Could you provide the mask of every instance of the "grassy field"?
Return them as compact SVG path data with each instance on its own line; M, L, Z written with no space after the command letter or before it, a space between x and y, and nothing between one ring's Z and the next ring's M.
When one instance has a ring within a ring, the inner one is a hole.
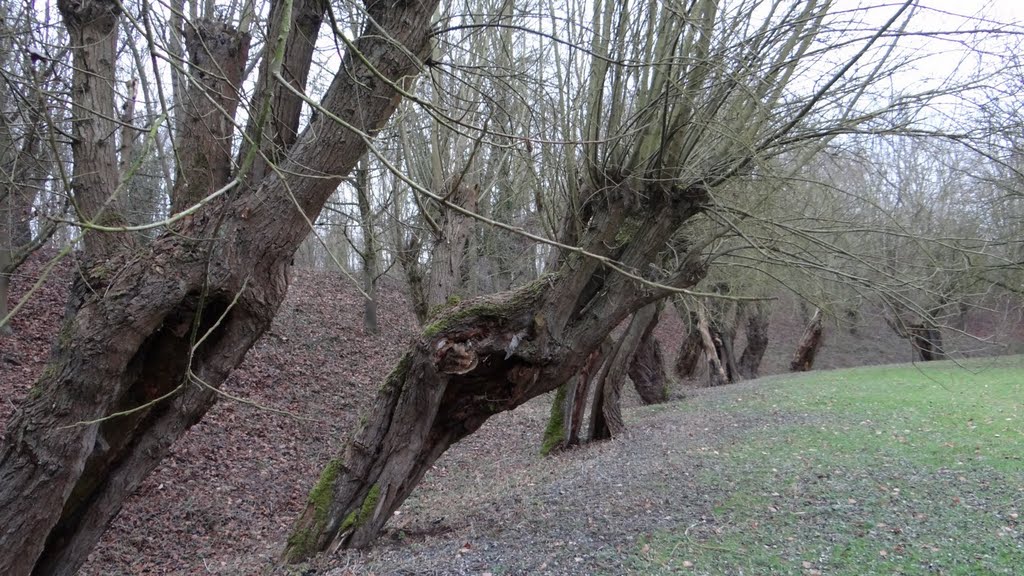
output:
M745 430L713 448L715 464L702 470L700 484L713 487L713 512L688 527L650 533L640 544L631 564L634 574L814 575L925 574L959 575L1024 574L1024 399L1024 356L974 361L958 366L948 362L911 366L883 366L767 379L754 391L708 396L694 400L756 419L771 415L765 424Z

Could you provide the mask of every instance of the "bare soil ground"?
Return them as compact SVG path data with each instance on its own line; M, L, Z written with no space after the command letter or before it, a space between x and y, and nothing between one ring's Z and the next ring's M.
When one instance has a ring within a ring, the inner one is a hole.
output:
M385 285L381 295L379 336L362 332L362 304L357 292L337 273L295 270L293 286L271 331L257 344L225 386L226 397L174 447L173 453L129 500L82 571L83 575L156 574L269 574L291 527L324 463L341 449L379 382L417 331L403 294L395 287ZM710 448L735 432L764 426L779 415L729 414L705 408L632 408L625 412L630 429L625 437L545 459L537 456L550 398L539 398L517 410L492 419L480 432L447 452L391 522L388 532L372 550L346 553L306 568L306 574L562 574L621 573L637 538L666 525L707 523L709 500L692 478L714 464ZM67 262L34 294L14 321L14 337L0 339L0 426L7 420L42 368L62 312L73 263ZM833 326L817 365L822 368L909 360L909 345L892 334L879 319L868 315L855 332ZM783 371L803 327L795 302L782 301L776 309L763 374ZM668 313L658 329L668 362L672 362L682 334L678 320ZM13 299L20 300L41 272L42 259L26 265L13 284ZM982 328L995 332L1002 320L989 320ZM717 394L716 390L686 390L688 395ZM737 385L736 391L758 386L756 381ZM627 406L636 406L636 397L627 397ZM705 446L710 458L699 458Z

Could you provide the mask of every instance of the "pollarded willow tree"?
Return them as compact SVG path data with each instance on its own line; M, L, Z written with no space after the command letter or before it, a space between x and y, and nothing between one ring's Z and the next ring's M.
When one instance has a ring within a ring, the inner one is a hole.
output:
M890 116L921 104L922 94L884 95L876 87L898 68L890 56L914 2L846 10L827 2L696 1L636 3L596 2L591 8L569 4L565 10L587 17L586 27L560 21L555 14L513 37L514 46L547 47L533 92L568 93L566 115L579 117L574 144L564 142L565 130L520 135L525 139L563 142L561 159L542 168L566 172L565 219L558 237L559 258L555 271L519 289L461 303L427 326L380 388L372 410L346 450L325 468L289 541L285 559L297 562L319 551L369 543L434 462L452 444L477 430L489 417L563 385L581 371L616 326L651 303L699 283L720 239L735 234L737 227L715 211L722 202L747 189L741 182L765 182L764 173L797 175L797 168L838 134L899 129ZM453 208L457 206L421 185L420 193ZM565 50L557 40L587 38Z
M127 497L167 453L172 443L211 407L224 380L269 325L288 288L288 263L327 198L366 152L369 139L384 126L429 53L430 19L438 2L373 1L359 12L361 32L353 41L339 33L336 73L319 103L319 113L300 131L300 112L315 41L329 5L319 0L273 0L260 58L249 58L251 13L229 17L209 2L200 7L175 3L169 36L183 40L185 60L176 60L174 43L163 49L156 45L158 14L150 3L124 4L111 0L61 0L56 4L67 30L71 56L66 75L72 78L71 100L72 198L82 232L80 262L64 321L46 369L8 424L0 459L0 574L74 574ZM178 159L170 203L178 219L162 223L162 232L152 241L126 225L120 196L125 180L118 161L117 108L123 97L114 78L121 48L140 39L177 71L173 90L160 90L160 100L171 111ZM240 79L251 66L259 70L251 100L243 93ZM248 127L238 131L232 118L239 103L248 105ZM233 153L238 133L246 135L240 154ZM138 36L123 34L126 20Z

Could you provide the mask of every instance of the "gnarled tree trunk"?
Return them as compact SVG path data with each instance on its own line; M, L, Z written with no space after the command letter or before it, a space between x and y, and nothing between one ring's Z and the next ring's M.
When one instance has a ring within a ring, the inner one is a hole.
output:
M652 322L657 322L658 303L650 303L634 313L625 331L615 344L613 353L604 364L596 379L594 398L591 409L590 431L589 436L592 441L607 439L624 433L625 427L621 412L621 394L625 378L634 359L635 354Z
M0 571L11 576L74 573L127 497L167 453L174 440L201 418L216 398L216 390L269 325L286 292L288 262L307 232L306 217L315 214L366 150L364 135L340 128L322 114L312 120L275 173L267 175L257 186L219 199L178 223L177 231L159 237L140 254L120 249L122 234L91 233L86 236L86 258L71 295L63 325L47 369L9 423L0 455ZM103 123L114 115L111 91L118 5L111 0L60 3L75 49L75 197L84 219L101 220L117 181L112 129ZM356 42L362 57L346 56L321 105L362 133L375 134L393 112L400 96L394 85L417 71L427 47L427 34L435 3L394 0L369 4L367 31ZM87 101L77 100L83 91L94 93Z
M568 382L559 387L558 392L553 399L549 421L545 429L541 452L544 455L580 444L587 399L592 378L604 363L614 346L614 341L607 337L600 347L590 354L579 373Z
M677 309L687 328L686 335L680 347L675 365L675 371L677 376L684 379L693 377L700 365L700 360L703 349L702 337L698 327L698 313L692 310L688 310L677 304Z
M790 364L790 371L796 372L801 371L811 371L819 348L823 339L823 316L820 309L816 308L796 348Z
M734 345L737 330L737 326L741 312L739 304L735 300L723 298L710 298L706 305L708 327L718 358L725 371L727 381L731 383L741 379L741 374L737 363ZM732 288L725 282L719 282L714 285L714 292L725 296L729 294Z
M698 312L698 318L697 329L700 336L706 362L708 369L708 385L712 387L723 385L729 383L729 379L719 353L720 344L716 340L710 329L709 324L703 312Z
M656 309L650 318L629 365L628 374L643 403L648 405L664 402L668 400L667 378L664 361L659 341L654 337L654 331L657 326L665 302L659 302L655 307ZM646 308L637 313L644 312Z
M577 375L614 327L630 314L667 295L663 288L638 291L636 281L612 272L598 261L569 254L559 271L514 291L463 302L426 327L413 349L403 358L382 387L367 421L342 455L326 468L291 536L284 556L287 561L300 561L319 551L345 546L362 546L374 539L395 510L411 492L426 471L449 446L478 429L492 415L515 408L531 398L561 386ZM629 269L646 269L675 230L699 211L706 194L702 189L631 189L628 181L593 190L585 215L588 233L581 245L590 252L612 257ZM696 254L687 254L684 267L664 281L672 286L692 286L705 273ZM627 217L639 222L635 236L623 242L618 231Z
M768 328L770 321L770 309L762 302L756 302L745 305L746 322L745 326L746 338L746 344L743 352L738 361L738 368L742 376L749 379L757 378L759 374L759 368L769 342Z
M918 358L922 361L933 361L947 359L943 347L941 331L936 327L920 323L907 326L908 337L913 346Z

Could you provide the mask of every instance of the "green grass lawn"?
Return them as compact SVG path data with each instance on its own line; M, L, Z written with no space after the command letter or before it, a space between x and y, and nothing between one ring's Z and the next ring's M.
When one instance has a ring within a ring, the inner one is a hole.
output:
M699 484L713 495L714 507L709 515L645 538L634 559L634 574L814 575L925 574L955 575L1024 574L1024 356L972 361L959 366L948 362L902 366L884 366L766 379L754 389L698 398L694 402L742 416L767 420L714 447L717 454L709 459Z

